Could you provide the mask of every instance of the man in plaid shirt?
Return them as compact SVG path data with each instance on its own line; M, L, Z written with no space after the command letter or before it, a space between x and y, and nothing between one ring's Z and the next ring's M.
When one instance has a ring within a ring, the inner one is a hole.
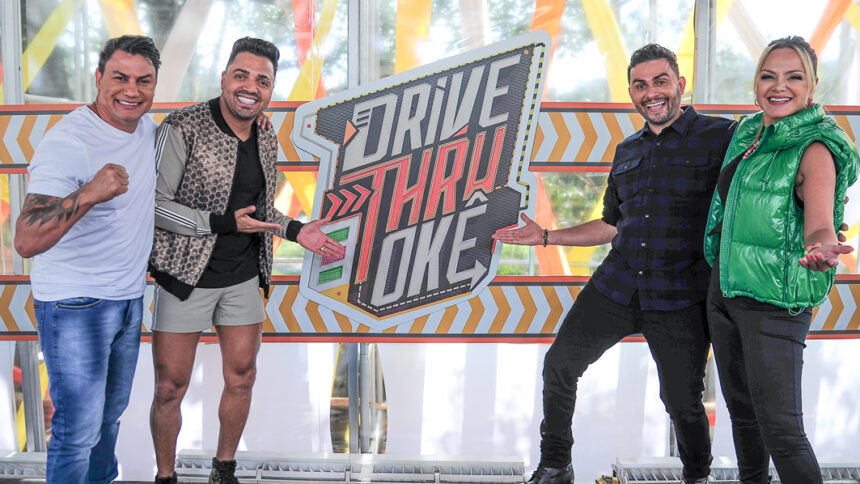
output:
M685 483L707 483L712 459L707 416L702 402L703 380L709 345L705 307L709 268L702 254L705 220L723 158L735 128L730 120L698 114L693 107L679 105L686 81L680 76L675 54L660 45L650 44L633 53L628 69L629 95L638 112L645 118L647 125L618 145L608 181L602 217L574 227L547 231L523 214L526 226L494 234L501 242L525 245L591 246L612 242L611 251L582 290L545 357L543 399L544 419L541 425L541 460L528 484L567 484L573 482L571 459L572 434L571 427L578 380L588 366L624 337L641 332L647 340L659 372L661 397L675 427Z

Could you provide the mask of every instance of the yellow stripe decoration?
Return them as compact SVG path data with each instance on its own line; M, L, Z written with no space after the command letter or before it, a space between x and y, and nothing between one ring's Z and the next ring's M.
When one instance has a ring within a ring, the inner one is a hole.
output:
M339 0L324 0L320 20L308 55L301 68L295 84L287 100L292 101L306 101L313 100L321 77L322 67L325 61L321 46L331 30L337 6Z
M851 25L860 33L860 6L857 2L853 2L848 8L845 14L845 20Z
M611 96L613 102L629 102L626 67L630 62L621 36L619 27L614 14L606 0L583 0L582 4L592 33L598 44L598 49L604 57L607 81L609 85Z
M16 415L16 426L19 451L24 452L26 449L26 430L24 404L22 402L19 406ZM47 369L45 363L40 363L39 368L40 389L43 396L45 395L48 385L48 380Z
M394 72L399 73L424 64L418 54L418 46L422 43L428 41L431 14L432 0L397 0L397 11L395 45L395 65Z
M284 172L285 177L290 184L304 212L310 216L312 212L315 192L316 188L316 174L312 172Z
M39 31L33 38L23 55L22 77L24 91L28 89L32 81L38 73L57 44L58 39L63 33L74 14L74 0L62 0L54 9Z
M695 42L694 19L695 12L692 9L687 21L681 43L676 52L680 76L687 78L686 92L692 92L694 88L694 56ZM716 25L718 29L727 14L734 0L717 0L717 14Z
M99 0L99 4L101 8L103 19L110 38L117 37L123 35L144 35L135 9L134 0Z

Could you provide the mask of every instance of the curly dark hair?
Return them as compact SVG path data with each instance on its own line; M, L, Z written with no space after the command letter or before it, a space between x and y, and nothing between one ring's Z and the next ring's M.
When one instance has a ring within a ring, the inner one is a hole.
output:
M233 45L231 53L227 63L228 67L239 53L246 52L257 56L264 57L270 60L273 66L273 74L277 74L278 62L280 55L279 49L272 43L268 41L256 38L248 37L244 37L237 40Z
M627 71L629 81L632 68L639 64L650 61L661 59L665 59L678 79L680 76L679 69L675 53L669 49L658 44L648 44L636 50L631 56Z
M161 64L159 51L150 37L138 35L123 35L123 36L110 39L106 43L99 57L98 69L101 74L104 74L105 65L115 51L119 50L132 55L140 55L147 59L154 67L157 75L159 68Z

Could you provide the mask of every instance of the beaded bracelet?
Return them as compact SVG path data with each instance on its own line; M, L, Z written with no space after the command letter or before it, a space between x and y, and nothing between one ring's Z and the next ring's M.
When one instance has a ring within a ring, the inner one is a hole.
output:
M814 244L810 245L805 248L805 255L807 255L813 250L822 247L822 243L818 242Z

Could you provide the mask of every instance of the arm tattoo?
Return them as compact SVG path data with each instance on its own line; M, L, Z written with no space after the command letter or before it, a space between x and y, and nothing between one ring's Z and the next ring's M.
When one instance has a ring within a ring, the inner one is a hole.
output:
M80 194L76 191L65 198L61 198L38 194L28 194L20 215L26 225L38 225L40 226L53 221L66 221L73 217L80 209L78 198Z

